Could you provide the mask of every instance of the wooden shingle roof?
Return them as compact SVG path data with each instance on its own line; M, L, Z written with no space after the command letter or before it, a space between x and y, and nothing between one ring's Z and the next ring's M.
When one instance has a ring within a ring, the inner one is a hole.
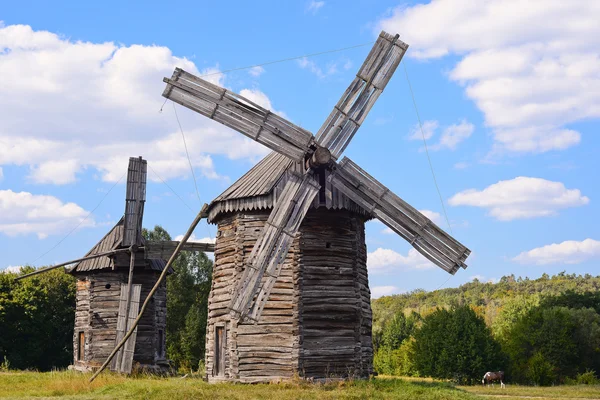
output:
M208 210L208 222L215 222L219 215L225 213L239 211L269 209L273 207L286 181L287 174L291 172L300 174L305 171L302 165L276 152L271 152L221 194L212 201ZM318 194L315 198L312 208L324 207L331 209L344 209L370 216L369 212L360 207L350 199L329 184L325 178L325 200L321 202Z
M86 254L86 256L110 251L118 248L122 248L122 244L124 228L124 217L122 217L112 229ZM69 271L69 273L90 271L94 270L111 269L115 269L114 257L106 256L82 261L74 265ZM154 270L159 272L163 270L167 263L164 259L145 259L145 269ZM142 237L142 245L145 243ZM169 272L173 272L171 268Z

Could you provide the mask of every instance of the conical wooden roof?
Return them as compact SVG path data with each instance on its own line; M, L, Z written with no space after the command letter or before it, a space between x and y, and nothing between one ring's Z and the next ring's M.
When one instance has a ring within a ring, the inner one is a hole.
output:
M117 223L85 256L101 253L108 252L122 247L124 228L124 216ZM115 268L114 257L106 256L82 261L70 269L69 273L84 272L89 271ZM161 259L145 259L146 269L162 271L166 265L166 261ZM142 237L142 245L146 242Z
M271 152L221 194L214 199L209 206L208 222L216 222L221 214L231 212L253 210L268 209L272 208L286 181L286 175L291 172L301 174L305 171L303 166L276 152ZM322 195L316 195L312 208L324 207L331 209L344 209L362 214L366 216L370 216L369 212L365 210L328 183L326 177L321 183L325 187L324 200Z

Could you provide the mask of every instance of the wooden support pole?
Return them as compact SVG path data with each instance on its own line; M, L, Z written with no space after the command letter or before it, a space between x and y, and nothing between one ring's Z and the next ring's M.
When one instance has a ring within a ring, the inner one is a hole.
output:
M55 269L71 264L83 261L97 258L105 256L108 256L127 251L130 251L127 249L120 249L118 250L114 250L107 252L91 255L81 258L73 260L52 266L37 270L28 274L14 278L15 282L16 281L33 276L39 274Z
M202 218L207 218L207 213L208 205L205 203L201 210L192 223L189 228L165 266L159 278L146 298L135 321L121 341L117 345L97 372L89 380L90 383L109 365L112 359L130 337L138 324L139 323L144 312L151 299L166 276L167 272L178 255L193 232L195 228Z
M138 248L136 245L132 245L129 247L130 255L130 265L128 278L127 293L127 297L125 315L125 330L127 330L127 324L129 320L129 314L131 305L133 277L134 268L135 260L135 253ZM124 350L121 355L120 359L117 359L116 368L117 371L121 372L121 367L125 361L126 353Z

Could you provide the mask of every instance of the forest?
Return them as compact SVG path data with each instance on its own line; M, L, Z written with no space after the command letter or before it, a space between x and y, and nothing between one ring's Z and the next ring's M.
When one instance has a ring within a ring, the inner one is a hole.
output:
M567 274L563 272L554 276L543 275L538 280L505 275L496 283L473 281L456 288L450 288L429 292L417 290L404 294L383 297L372 301L373 317L374 368L376 374L437 378L463 384L479 383L487 370L504 370L508 382L538 385L569 384L597 384L600 365L600 276ZM66 367L72 362L72 343L75 295L75 279L61 270L56 270L16 282L14 273L0 273L0 369L26 369L44 371ZM183 253L174 264L175 273L167 279L167 357L172 360L174 368L182 372L199 371L203 366L208 297L213 263L204 253ZM170 236L160 225L151 230L144 230L145 238L155 240L170 240ZM20 274L32 271L34 267L24 267Z
M523 384L546 385L570 383L597 383L600 366L600 276L567 274L563 272L554 276L542 275L538 280L505 275L498 283L473 281L458 287L429 292L418 290L409 293L379 298L372 302L373 311L374 365L376 372L389 375L424 376L451 380L463 384L477 383L485 372L491 370L504 370L508 381Z

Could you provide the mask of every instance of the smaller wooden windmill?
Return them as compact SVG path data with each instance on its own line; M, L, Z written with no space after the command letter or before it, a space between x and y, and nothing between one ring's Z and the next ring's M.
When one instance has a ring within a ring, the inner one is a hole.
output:
M17 279L21 279L69 264L75 264L68 272L77 278L76 305L73 346L74 353L73 368L82 371L89 371L99 368L132 325L138 314L140 305L149 295L150 291L167 265L166 259L170 258L179 242L175 241L149 242L142 237L142 224L146 194L147 160L132 157L129 161L127 180L125 214L117 223L83 258L36 271ZM112 360L111 370L130 373L134 362L147 371L158 372L167 366L165 337L167 304L166 283L162 281L130 337ZM213 251L214 245L205 243L186 243L182 249L190 251ZM173 271L168 266L168 274Z

